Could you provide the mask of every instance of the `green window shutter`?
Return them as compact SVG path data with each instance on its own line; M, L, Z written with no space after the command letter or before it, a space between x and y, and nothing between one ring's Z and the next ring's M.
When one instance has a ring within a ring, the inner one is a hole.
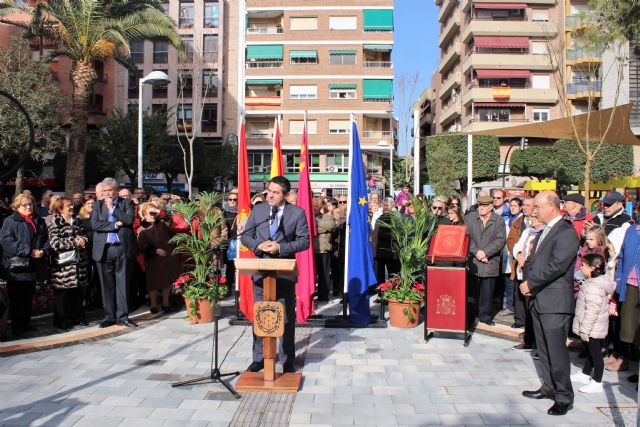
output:
M277 59L282 60L283 58L283 45L247 45L247 60Z
M317 58L317 51L315 50L291 50L290 53L290 58Z
M247 85L282 85L283 80L279 79L258 80L254 79L249 79L245 81Z
M331 50L329 51L330 55L356 55L358 51L354 50L350 50L342 49L340 50Z
M393 80L387 79L364 79L363 82L363 99L391 99L393 90Z
M383 44L379 45L375 44L366 44L362 46L364 50L388 51L392 51L393 45L389 45Z
M329 87L329 89L356 89L358 85L354 84L330 84Z
M364 31L393 31L393 10L389 9L381 9L383 10L375 9L366 9L363 11L364 23Z

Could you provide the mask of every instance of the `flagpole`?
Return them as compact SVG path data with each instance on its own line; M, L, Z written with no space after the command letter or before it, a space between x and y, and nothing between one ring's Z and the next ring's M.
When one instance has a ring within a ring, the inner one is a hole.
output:
M347 209L345 228L345 249L344 272L343 297L343 316L347 318L348 296L348 289L349 247L350 229L349 220L351 209L351 191L352 175L351 171L354 160L353 157L353 141L354 143L353 126L355 119L354 114L350 113L350 124L348 157L350 162L348 176Z

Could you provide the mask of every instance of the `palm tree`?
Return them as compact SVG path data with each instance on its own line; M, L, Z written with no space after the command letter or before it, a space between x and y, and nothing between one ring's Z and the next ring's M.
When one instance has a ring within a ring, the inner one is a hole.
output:
M72 121L68 151L65 190L67 194L84 190L85 157L88 131L87 127L91 93L98 76L93 62L98 61L108 62L114 60L128 68L136 70L134 65L129 62L129 41L134 40L164 40L176 47L180 45L175 23L164 11L159 0L38 0L34 6L17 5L14 0L0 0L0 22L17 26L27 30L28 34L43 37L53 44L55 50L49 57L66 56L73 62L70 76L73 86L71 116ZM16 12L27 12L30 16L30 22L17 17Z

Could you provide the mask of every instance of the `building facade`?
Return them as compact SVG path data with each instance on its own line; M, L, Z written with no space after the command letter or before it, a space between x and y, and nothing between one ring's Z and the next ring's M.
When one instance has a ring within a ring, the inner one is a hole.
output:
M244 111L252 191L262 190L269 179L272 146L277 120L280 124L281 142L287 176L297 188L299 156L305 115L311 156L310 167L312 190L330 195L346 194L349 164L350 118L352 113L357 123L362 149L366 153L367 175L374 175L382 188L382 161L392 143L392 119L393 65L391 59L394 37L392 0L328 0L321 2L309 0L248 0L239 2L236 23L238 34L237 94L232 93L230 85L226 97L239 99L238 115Z

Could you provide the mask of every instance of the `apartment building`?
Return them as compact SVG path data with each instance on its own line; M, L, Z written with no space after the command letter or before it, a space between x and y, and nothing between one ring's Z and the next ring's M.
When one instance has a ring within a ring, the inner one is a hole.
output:
M310 169L312 190L330 195L346 194L349 164L350 115L355 114L362 148L366 154L367 174L375 176L382 187L382 159L387 158L392 140L392 117L393 67L391 56L394 41L393 0L326 0L321 2L310 0L247 0L239 2L237 16L238 41L237 94L231 94L231 85L226 96L231 100L235 95L240 102L237 114L245 113L251 185L253 190L262 190L269 178L272 146L276 120L280 121L281 141L287 176L297 188L299 156L305 111L311 156Z

